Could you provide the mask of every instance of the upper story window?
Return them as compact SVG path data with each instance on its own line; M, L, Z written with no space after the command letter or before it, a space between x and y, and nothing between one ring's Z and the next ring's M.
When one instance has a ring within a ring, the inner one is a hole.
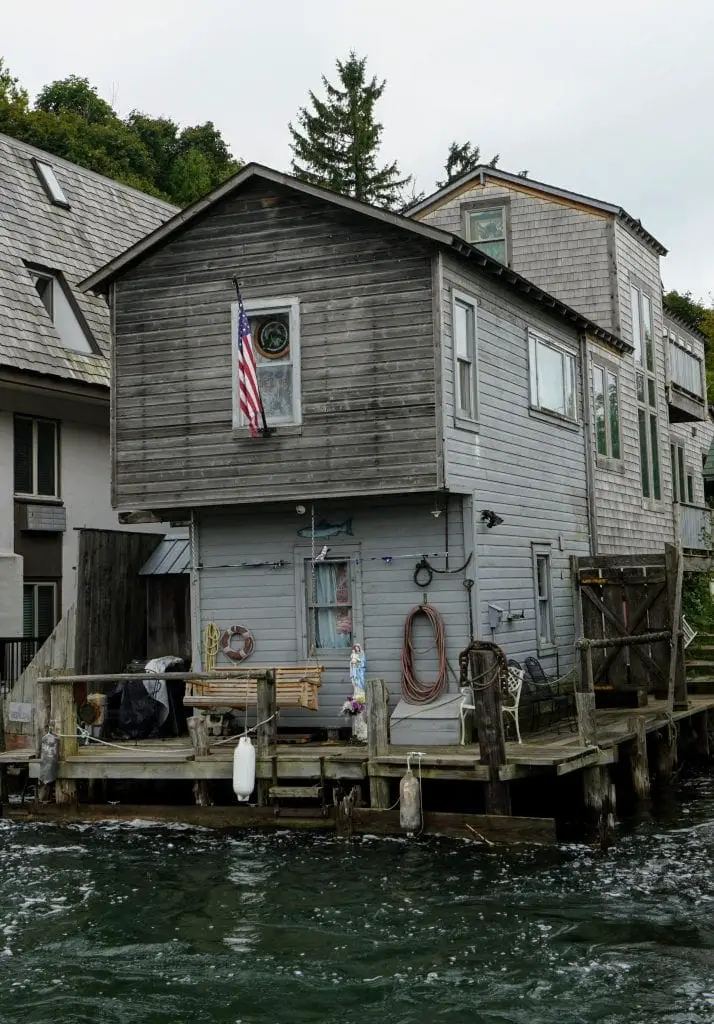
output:
M52 204L63 208L70 209L70 204L65 195L60 184L53 167L50 163L34 158L32 162L41 183L46 193Z
M619 382L617 372L607 365L594 362L592 367L594 414L597 455L617 460L621 459L619 396Z
M648 499L661 500L661 484L656 379L652 302L651 296L636 283L631 283L630 294L632 325L632 336L636 369L636 389L638 408L638 421L642 495Z
M466 239L486 254L503 263L507 264L507 218L505 205L485 208L466 210Z
M454 359L455 385L455 407L457 419L473 422L478 421L478 361L477 338L477 311L476 300L465 294L454 290L452 294L453 311Z
M255 355L258 385L268 427L301 425L300 320L298 298L281 299L256 300L245 303ZM237 335L238 321L238 303L232 304L233 367L233 427L247 427L247 421L239 402Z
M530 399L531 407L542 412L552 413L573 421L577 420L576 383L576 359L574 354L551 340L529 331L530 381Z
M59 426L57 422L52 420L16 416L14 422L14 491L17 496L59 497L59 447L58 442Z
M97 354L97 349L93 343L91 333L61 273L28 265L28 272L38 294L63 344L69 349L86 354Z

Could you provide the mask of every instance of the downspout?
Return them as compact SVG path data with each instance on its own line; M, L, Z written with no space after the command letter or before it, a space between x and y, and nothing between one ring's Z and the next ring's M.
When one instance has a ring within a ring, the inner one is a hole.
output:
M595 495L594 466L590 419L588 346L586 332L581 332L580 337L581 385L581 400L584 440L586 480L586 495L590 549L590 554L595 557L598 553L597 520L597 513Z

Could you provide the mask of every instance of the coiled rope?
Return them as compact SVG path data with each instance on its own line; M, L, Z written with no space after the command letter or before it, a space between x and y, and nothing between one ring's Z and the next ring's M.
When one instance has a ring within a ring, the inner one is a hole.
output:
M447 681L447 667L445 624L443 617L436 609L426 603L413 608L407 616L405 623L402 653L402 695L411 704L425 704L437 698L444 691ZM424 684L417 678L414 668L414 656L413 631L415 619L421 615L426 615L433 629L438 660L438 673L436 681L431 684Z

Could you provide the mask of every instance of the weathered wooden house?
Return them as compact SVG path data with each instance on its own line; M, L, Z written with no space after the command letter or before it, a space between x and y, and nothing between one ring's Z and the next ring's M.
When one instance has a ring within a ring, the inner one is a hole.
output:
M3 228L0 249L0 638L46 637L75 599L78 527L116 527L117 517L111 506L109 487L109 363L110 329L108 309L100 298L77 290L77 283L96 267L167 219L176 208L6 136L0 136L0 222ZM17 669L17 648L5 643L0 651L0 682L6 683Z
M202 633L210 622L224 631L240 624L252 633L254 663L325 666L319 711L281 722L338 726L340 706L349 693L348 657L354 641L366 647L368 673L380 675L398 695L405 619L425 599L443 616L449 665L474 633L502 644L511 656L538 655L548 670L565 669L572 658L574 629L569 557L590 552L595 504L589 498L587 448L589 399L583 376L583 355L597 344L613 364L631 357L631 345L456 235L355 202L253 164L86 279L84 290L107 295L113 317L112 496L116 510L145 509L164 519L189 522L193 664L202 665ZM236 389L233 275L239 278L255 341L270 436L252 439L240 414ZM434 638L417 630L418 674L434 678ZM217 666L232 663L219 649Z
M711 513L702 500L699 469L690 494L679 482L679 464L672 464L672 452L688 429L707 434L708 420L701 340L667 322L663 313L660 259L667 251L641 224L621 207L482 165L419 203L410 212L415 219L459 235L628 342L625 351L615 352L590 335L587 344L588 399L585 416L593 425L588 456L592 477L591 497L595 549L600 553L645 553L657 550L674 535L673 503L678 503L684 544L695 555L708 555L711 550Z

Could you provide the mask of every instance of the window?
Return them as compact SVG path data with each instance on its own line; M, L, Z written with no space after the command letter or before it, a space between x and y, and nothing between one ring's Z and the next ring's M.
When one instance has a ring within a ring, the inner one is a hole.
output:
M689 472L686 477L687 489L687 495L686 499L689 504L694 504L694 478L693 473Z
M33 158L32 162L41 183L46 193L52 204L69 209L70 204L66 197L58 180L52 165L44 161Z
M349 559L338 559L312 563L311 559L306 559L305 564L308 646L309 650L340 649L351 648L353 641L353 614L352 585Z
M470 210L466 212L466 239L487 255L505 264L507 263L507 251L506 210L505 205L493 208Z
M54 421L16 416L14 422L14 492L18 495L49 497L57 497L59 493L58 482L58 424Z
M53 582L43 582L39 583L25 583L23 587L23 636L45 639L50 635L56 624L57 618L56 600L57 594L57 585Z
M97 349L93 343L91 333L61 274L28 266L30 277L41 300L64 345L69 349L87 354L97 354Z
M537 648L540 653L544 648L553 647L555 636L552 591L551 564L551 554L550 545L544 544L533 544L533 564L535 599Z
M571 420L576 420L576 364L574 355L551 341L531 333L529 339L531 407L542 411L557 414Z
M268 427L297 425L301 423L300 356L300 332L299 301L295 298L256 300L245 304L249 319L256 358L258 382ZM240 409L238 400L237 349L236 335L238 320L238 306L235 302L232 309L233 365L233 424L235 428L248 426L246 420Z
M592 368L593 380L594 413L597 455L617 459L621 459L619 407L619 383L617 373L608 367L594 363Z
M656 501L661 501L661 488L654 341L652 303L650 296L635 284L631 284L630 295L633 345L635 350L636 376L642 495L646 498L652 498Z
M673 490L673 500L677 502L684 502L687 500L686 495L686 481L684 455L684 449L682 445L676 444L671 444L670 449L672 468Z
M455 405L457 417L473 421L478 421L478 375L476 322L476 301L454 290L453 295L453 319L455 378Z

